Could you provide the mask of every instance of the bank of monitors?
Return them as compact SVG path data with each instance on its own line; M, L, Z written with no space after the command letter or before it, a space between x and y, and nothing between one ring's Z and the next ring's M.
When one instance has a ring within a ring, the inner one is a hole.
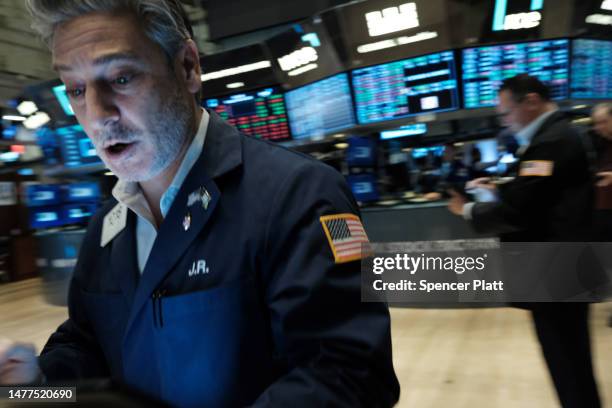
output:
M577 39L573 41L572 52L571 93L572 98L583 99L608 99L612 98L612 41L584 39Z
M204 106L215 111L225 120L232 125L236 126L240 131L250 136L257 138L276 141L290 140L290 134L285 104L283 96L278 88L272 87L264 89L204 100Z
M464 108L477 108L494 106L497 101L497 93L502 81L521 73L525 73L537 77L550 87L552 99L566 99L568 95L569 69L569 41L565 39L497 45L464 49L462 57Z
M419 114L459 109L457 86L457 76L454 55L453 51L448 51L354 70L352 76L358 122L364 124L396 119Z
M347 73L342 73L287 92L285 96L293 139L304 139L309 138L313 139L322 138L327 134L355 126L355 119L349 82Z
M98 183L86 182L69 184L31 184L26 187L25 194L29 215L31 228L36 229L52 228L75 224L81 224L86 223L96 211L100 197L100 192Z

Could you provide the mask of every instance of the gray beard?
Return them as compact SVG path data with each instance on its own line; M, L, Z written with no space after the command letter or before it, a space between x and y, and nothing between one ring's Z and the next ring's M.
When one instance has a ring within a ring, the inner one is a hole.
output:
M170 98L166 98L161 107L160 111L152 114L146 137L152 137L155 151L151 166L145 174L118 174L122 180L130 182L147 181L156 177L169 167L177 158L192 129L190 125L195 118L189 103L185 100L177 89L175 93ZM105 129L100 138L99 146L103 146L104 142L112 140L118 142L129 143L142 138L142 132L134 130L121 124Z

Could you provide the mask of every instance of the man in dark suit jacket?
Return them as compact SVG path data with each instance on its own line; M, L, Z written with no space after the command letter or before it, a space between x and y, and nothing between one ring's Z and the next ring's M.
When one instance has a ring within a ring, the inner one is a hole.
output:
M367 241L354 200L341 174L312 158L244 135L212 112L205 111L198 104L201 76L198 52L178 1L162 0L131 1L29 0L28 6L52 46L54 64L66 86L74 112L102 159L119 178L111 200L92 218L80 251L69 294L69 318L50 338L38 360L32 348L0 341L0 383L30 383L42 378L70 383L89 378L109 377L174 406L239 407L390 407L398 400L399 388L392 364L389 314L385 304L361 302L360 258L362 244Z
M579 134L551 101L547 87L536 78L523 74L504 81L500 89L498 111L506 125L514 131L521 145L516 177L513 181L499 188L497 201L484 203L469 202L462 196L454 193L448 207L452 212L468 219L478 232L499 233L501 241L526 242L572 242L589 241L592 231L591 221L593 204L592 177L587 156ZM536 331L561 403L563 407L599 407L600 403L592 367L588 323L588 303L531 303L523 306L531 310Z

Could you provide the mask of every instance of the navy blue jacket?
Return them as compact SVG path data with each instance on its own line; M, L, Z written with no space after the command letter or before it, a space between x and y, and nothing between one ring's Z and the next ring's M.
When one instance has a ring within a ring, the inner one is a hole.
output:
M336 264L319 217L339 213L359 213L353 198L341 174L311 158L262 141L247 138L212 112L204 147L161 226L141 278L138 271L135 238L136 215L128 210L126 227L102 248L101 236L104 217L119 204L112 199L92 218L82 246L69 293L69 317L50 338L38 360L49 382L110 376L174 405L218 407L242 406L313 407L390 407L398 400L399 387L392 365L389 313L385 304L360 302L360 265L358 261ZM212 198L207 209L198 203L188 207L189 195L204 186ZM182 224L188 211L192 217L188 231Z

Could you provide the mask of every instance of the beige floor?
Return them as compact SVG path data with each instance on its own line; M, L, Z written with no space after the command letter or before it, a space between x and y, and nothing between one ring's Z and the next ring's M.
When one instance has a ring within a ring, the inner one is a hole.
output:
M510 309L421 310L416 309L391 309L394 350L394 363L403 390L398 407L488 407L537 407L542 408L558 406L526 312L520 310ZM51 331L66 317L65 308L46 305L40 295L40 281L35 279L14 284L0 285L0 335L35 343L39 350ZM612 328L606 327L606 317L612 310L612 304L600 304L593 307L591 323L594 335L595 364L600 387L606 406L612 407Z

